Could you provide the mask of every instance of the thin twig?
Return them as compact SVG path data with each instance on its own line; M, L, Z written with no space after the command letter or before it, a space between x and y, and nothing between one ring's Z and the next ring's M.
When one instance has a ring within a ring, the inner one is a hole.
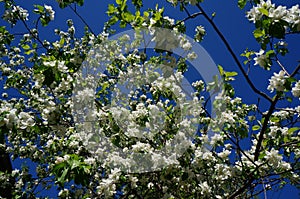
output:
M85 20L77 11L77 9L75 9L70 5L69 7L80 19L86 26L95 37L96 35L92 29Z
M48 49L43 43L39 37L38 35L33 34L29 27L23 18L18 14L19 17L25 27L32 37L38 41L43 47L43 49L44 47L47 51Z
M186 20L192 19L202 14L202 12L198 12L194 13L183 19L179 21L174 25L171 27L173 28L177 26L183 22L188 21Z

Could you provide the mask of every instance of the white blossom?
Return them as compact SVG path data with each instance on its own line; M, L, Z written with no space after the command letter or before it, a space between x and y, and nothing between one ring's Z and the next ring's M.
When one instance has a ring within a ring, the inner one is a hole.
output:
M292 24L292 27L296 28L297 31L300 31L300 13L299 4L297 4L293 6L289 9L287 14L285 18L283 19L286 21L291 24Z
M18 116L19 118L19 127L22 129L27 129L25 128L30 127L34 125L35 123L33 119L29 114L25 112L21 112L21 114L20 112Z
M191 60L195 60L198 56L195 52L190 52L189 54L188 52L187 58Z
M258 65L264 68L264 67L269 65L269 62L267 57L264 53L265 51L261 49L258 53L255 53L256 57L254 59L255 62L254 65Z
M286 81L287 76L283 70L282 70L278 73L274 73L274 74L269 81L270 82L268 87L266 88L272 92L274 91L274 89L278 91L284 91L285 87L284 85Z
M203 195L207 195L211 192L211 188L208 184L207 181L205 181L197 185L200 187L201 193Z
M292 89L292 94L296 97L300 98L300 81L297 81L295 85Z
M51 6L45 4L44 7L47 14L49 14L50 19L51 21L54 20L55 11L53 10Z
M273 165L274 167L278 167L282 159L282 157L279 153L279 151L274 149L273 147L271 150L272 151L266 151L266 155L265 157L269 164Z
M199 25L201 26L197 26L195 29L196 34L195 35L194 37L195 41L199 42L203 40L203 38L206 33L206 32L203 26Z
M260 3L255 6L253 6L251 10L247 12L247 15L246 16L248 17L249 21L253 21L254 24L255 22L260 20L261 19L263 15L259 10L261 8L263 8L269 10L270 8L275 6L275 4L273 4L272 5L271 0L269 0L265 1L261 0Z

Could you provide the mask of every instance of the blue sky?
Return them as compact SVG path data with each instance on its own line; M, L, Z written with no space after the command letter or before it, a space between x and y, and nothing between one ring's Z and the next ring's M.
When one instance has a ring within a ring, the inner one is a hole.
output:
M203 4L203 8L209 13L216 12L215 22L226 38L237 55L241 54L247 47L252 50L259 51L259 47L252 35L255 26L246 20L245 14L245 10L240 10L237 6L237 1L206 0ZM206 28L208 34L206 35L204 40L201 44L211 56L216 64L220 64L228 71L237 71L240 75L240 72L236 66L232 58L223 44L216 34L202 16L200 16L187 22L187 35L193 38L195 24L202 25ZM56 20L47 27L41 32L41 38L52 40L58 39L52 35L54 28L59 28L63 30L67 30L66 20L72 18L75 24L77 36L82 36L84 25L74 13L69 8L65 8L63 11L58 8L57 3L53 0L37 1L39 0L25 1L15 1L32 11L33 4L47 4L52 6L56 12L55 16ZM107 5L115 1L109 0L90 1L86 0L84 7L78 7L78 11L84 18L91 27L95 33L100 33L103 28L103 24L108 18L106 14ZM300 56L300 42L299 35L292 35L287 38L288 45L291 52L286 57L282 59L285 64L289 66L287 70L292 71L297 64L297 60ZM242 76L238 76L234 85L236 90L237 96L241 97L247 103L256 103L257 98ZM268 80L272 73L263 71L260 67L254 66L251 67L250 77L258 88L266 92ZM165 7L165 13L172 18L179 19L185 18L186 14L172 8L162 0L144 0L144 8L154 8L156 3ZM268 198L297 198L299 191L289 186L281 191L268 193ZM289 7L300 2L296 0L282 1L277 0L272 2L279 4L283 3ZM19 23L14 31L21 33L24 27ZM192 7L188 7L189 13L198 12L198 10ZM261 101L262 108L269 106L267 102ZM6 25L1 19L0 25ZM240 58L241 63L244 58ZM4 91L0 88L1 93ZM19 165L18 161L15 166Z

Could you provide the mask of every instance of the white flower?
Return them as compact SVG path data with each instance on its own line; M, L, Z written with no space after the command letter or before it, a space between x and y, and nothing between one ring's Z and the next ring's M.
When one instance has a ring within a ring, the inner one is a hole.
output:
M269 81L270 82L268 87L266 88L272 92L273 92L275 88L278 91L284 91L285 87L284 85L286 81L287 76L286 76L284 71L282 70L278 73L274 73L274 77L273 75Z
M8 128L12 128L13 125L17 123L18 119L17 115L16 114L17 110L16 109L12 109L11 111L10 109L10 112L4 120Z
M269 17L273 19L273 21L277 22L278 21L280 20L287 15L287 11L285 6L278 6L276 9L272 8L269 9Z
M68 72L68 70L67 66L66 66L64 61L58 61L58 65L57 66L59 71L64 72L64 73Z
M196 32L196 33L194 37L195 41L199 42L203 40L203 38L206 33L206 32L203 26L199 25L201 26L197 26L195 30Z
M295 85L292 89L292 94L296 97L300 98L300 80L298 81L297 81Z
M246 15L249 21L253 21L253 23L254 23L259 20L260 20L262 16L262 12L261 14L257 7L253 7L250 11L247 12L247 15Z
M7 21L13 25L17 24L16 23L19 19L24 20L28 20L28 15L29 17L28 11L19 6L13 6L12 9L9 9L5 10L4 14L3 14L2 18Z
M191 60L195 60L198 56L195 52L190 52L192 53L188 53L187 58Z
M174 19L169 18L171 17L166 16L162 18L166 19L164 20L170 21L168 22L172 25L176 24L175 23Z
M274 149L273 147L271 150L272 151L266 151L266 155L265 157L269 164L270 164L276 167L279 165L282 159L282 157L279 153L279 151Z
M214 134L211 138L210 144L212 145L216 145L218 142L222 142L223 138L220 134L216 133L217 134Z
M20 12L18 14L21 19L28 20L28 15L29 17L28 11L19 6L14 6L13 10L11 11L14 12Z
M58 196L63 197L65 197L69 195L69 190L68 189L65 189L61 190L58 194Z
M54 16L55 12L52 8L52 7L45 4L44 6L45 8L46 13L50 14L49 15L49 17L51 21L54 20Z
M64 160L65 161L66 161L70 159L70 155L66 154L66 156L65 154L63 158Z
M22 129L27 129L25 128L30 127L34 125L35 123L31 116L28 113L22 112L19 115L19 127Z
M230 151L228 150L223 150L223 151L217 154L220 158L225 159L230 155Z
M20 173L20 170L18 169L14 169L12 172L12 176L15 177Z
M5 98L9 97L8 96L8 94L6 93L2 93L2 97Z
M286 21L291 24L292 24L292 27L296 27L296 30L299 31L300 31L300 13L299 4L298 4L294 6L289 9L287 14L284 19Z
M64 158L62 157L57 157L55 161L55 164L58 164L64 161Z
M192 47L191 43L187 41L182 44L181 45L184 50L186 50L186 51L191 49Z
M202 195L206 195L210 193L211 191L211 189L207 182L207 181L204 182L197 185L200 187L201 193Z
M263 14L261 13L259 9L263 8L264 9L269 10L270 8L274 8L275 6L275 4L273 4L272 5L271 0L269 0L265 1L261 0L259 4L257 4L257 6L252 8L251 10L247 12L247 15L246 15L249 21L253 21L253 23L257 23L255 22L258 21L262 18Z
M253 65L258 65L264 68L264 67L269 65L268 59L266 55L264 54L264 50L261 49L258 53L255 53L256 55L255 59L254 57L255 64Z
M95 158L90 158L90 157L86 159L85 158L84 162L89 165L91 165L95 163Z
M289 45L284 41L280 41L276 44L278 44L278 46L287 47Z
M155 186L154 185L152 182L151 182L149 182L147 186L149 190L150 189Z

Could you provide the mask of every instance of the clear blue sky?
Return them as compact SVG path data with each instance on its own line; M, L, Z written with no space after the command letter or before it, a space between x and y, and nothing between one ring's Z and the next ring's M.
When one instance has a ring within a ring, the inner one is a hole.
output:
M204 0L203 7L208 13L216 12L215 22L229 42L237 55L241 54L247 47L252 50L259 51L259 46L251 34L254 29L254 25L248 22L245 16L245 10L240 10L237 6L237 1ZM187 22L187 35L193 37L194 29L194 24L204 25L207 30L207 34L204 40L201 44L207 51L216 63L221 65L228 71L234 70L240 73L232 58L217 35L208 24L203 17L200 16ZM58 8L57 3L53 0L37 1L39 0L25 1L17 0L15 1L32 11L33 4L47 4L52 6L56 12L55 17L57 19L41 32L41 38L52 40L57 39L53 35L53 28L59 28L66 31L66 20L72 18L75 24L77 36L82 36L84 24L79 20L69 8L65 8L63 11ZM112 0L86 0L85 4L82 8L78 6L78 11L88 23L95 33L101 33L103 24L108 18L106 14L107 4L115 2ZM286 64L290 66L290 72L296 65L297 58L300 58L300 42L299 35L295 36L289 36L287 41L292 52L283 59ZM248 103L256 103L257 99L243 77L239 76L234 84L237 95L242 98ZM264 72L260 67L251 67L250 78L255 82L256 86L266 92L268 80L271 74ZM144 0L144 8L154 7L156 3L162 6L166 6L166 14L175 19L183 19L187 15L177 10L172 9L164 0ZM299 198L298 190L289 186L283 190L278 192L270 192L267 198L277 198L281 199L290 198ZM299 0L280 1L272 1L278 4L283 3L289 7L298 3L299 5ZM22 32L23 28L19 23L15 32ZM196 8L188 7L190 13L197 12ZM1 19L0 25L6 25ZM262 101L263 106L268 104ZM15 166L20 166L18 161ZM241 63L244 60L240 58ZM1 93L4 91L0 88Z

